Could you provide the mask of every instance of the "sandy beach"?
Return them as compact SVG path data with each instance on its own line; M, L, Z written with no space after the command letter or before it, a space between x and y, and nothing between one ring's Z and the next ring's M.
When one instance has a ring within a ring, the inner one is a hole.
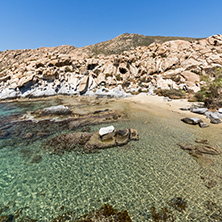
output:
M189 107L190 107L195 104L197 105L199 103L188 102L188 100L187 99L175 100L168 101L167 99L161 96L150 96L142 94L141 94L131 97L124 98L123 101L127 102L131 108L142 109L155 115L162 117L176 118L179 119L186 117L197 117L201 119L205 122L209 124L211 120L208 119L203 115L198 114L187 111L180 110L180 108ZM220 127L220 124L210 124L212 126L216 127Z

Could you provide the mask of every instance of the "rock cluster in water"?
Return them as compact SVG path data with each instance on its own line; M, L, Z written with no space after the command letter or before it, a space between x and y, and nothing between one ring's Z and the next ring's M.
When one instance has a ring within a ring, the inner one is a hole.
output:
M63 134L56 136L52 139L47 142L46 147L51 150L55 153L58 154L62 154L65 152L74 150L75 151L82 151L86 153L91 153L96 151L100 149L104 149L127 144L130 140L137 140L139 139L137 130L133 129L125 129L121 130L116 130L103 135L104 136L100 136L99 132L87 133L89 132L75 132L67 134Z
M139 47L135 49L118 54L107 56L101 55L93 56L84 52L79 53L73 46L64 46L52 48L42 48L35 50L10 50L0 53L0 99L20 97L31 97L50 96L60 94L64 94L73 95L77 94L118 96L117 97L130 95L127 93L146 92L153 93L153 89L189 89L195 92L199 90L202 83L200 79L200 75L209 73L215 67L221 66L222 62L222 35L215 35L208 38L194 41L175 40L166 42L162 44L157 43L153 43L147 47Z

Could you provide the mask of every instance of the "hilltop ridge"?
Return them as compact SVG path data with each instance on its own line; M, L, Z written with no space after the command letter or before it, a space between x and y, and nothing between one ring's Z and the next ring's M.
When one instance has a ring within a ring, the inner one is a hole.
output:
M21 61L23 60L27 60L30 58L34 60L35 59L41 58L42 55L46 53L53 53L68 54L73 53L78 57L82 57L95 56L101 54L105 55L118 54L124 51L129 51L127 50L133 49L139 46L149 46L152 42L162 43L166 41L173 40L184 40L191 41L198 40L194 38L182 37L175 37L153 36L146 36L139 34L134 34L124 33L110 40L91 45L86 46L77 48L73 46L67 45L58 46L54 47L42 47L35 49L26 49L12 50L0 51L1 55L0 56L0 69Z

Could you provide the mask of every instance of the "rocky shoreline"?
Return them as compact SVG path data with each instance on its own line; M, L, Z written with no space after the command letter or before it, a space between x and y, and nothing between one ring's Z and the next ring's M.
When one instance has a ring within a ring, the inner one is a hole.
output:
M100 55L93 56L78 52L72 46L64 46L52 48L43 48L38 50L32 51L28 54L21 50L10 50L0 53L0 100L13 98L40 97L58 95L89 95L117 97L123 97L142 92L152 94L157 88L166 89L179 89L186 91L198 92L203 83L200 77L211 72L213 68L222 66L222 35L216 35L208 38L194 41L176 40L166 42L161 44L157 43L153 43L147 47L138 47L134 49L117 54L108 56Z

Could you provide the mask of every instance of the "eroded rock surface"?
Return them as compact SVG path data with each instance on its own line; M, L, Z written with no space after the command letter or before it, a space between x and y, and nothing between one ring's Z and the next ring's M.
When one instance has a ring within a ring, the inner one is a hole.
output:
M222 42L222 35L216 35L208 38L194 41L174 40L162 43L153 43L148 46L138 47L131 50L107 56L100 54L93 56L86 48L78 49L72 46L63 46L51 48L41 48L34 50L10 50L0 53L0 99L23 97L33 97L50 96L60 94L74 95L79 94L117 96L127 96L127 93L149 92L152 93L154 89L183 89L198 92L203 83L200 79L200 75L204 75L215 67L221 67L222 61L222 50L219 42Z
M125 129L123 130L116 130L114 134L111 134L114 136L107 137L107 139L102 138L99 134L99 132L87 133L89 132L77 132L66 134L59 135L55 137L47 142L46 147L54 152L54 153L58 154L62 154L67 151L83 151L87 153L90 153L95 151L99 149L104 149L127 144L130 140L138 140L139 138L137 130L133 129Z

